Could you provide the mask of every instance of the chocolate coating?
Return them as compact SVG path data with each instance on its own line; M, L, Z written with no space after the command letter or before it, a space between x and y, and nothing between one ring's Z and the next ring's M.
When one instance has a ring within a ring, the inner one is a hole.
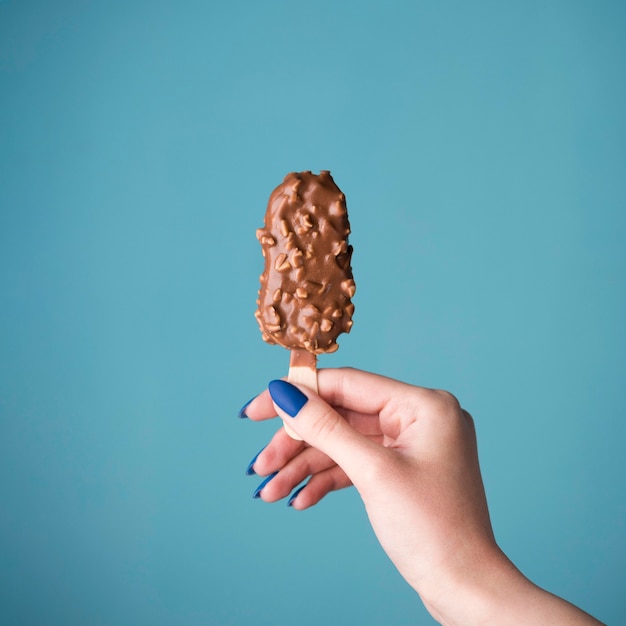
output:
M303 349L314 354L333 352L338 348L336 341L339 334L351 330L354 307L351 301L355 288L351 265L352 246L347 242L350 228L344 195L326 170L317 175L307 171L288 174L282 183L271 193L265 217L265 227L256 231L265 260L265 269L260 278L261 284L256 315L264 341L291 349Z

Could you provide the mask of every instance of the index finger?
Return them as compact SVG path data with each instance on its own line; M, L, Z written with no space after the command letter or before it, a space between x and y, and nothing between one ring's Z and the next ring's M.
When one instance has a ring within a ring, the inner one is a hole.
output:
M318 381L319 395L332 406L345 408L367 414L378 414L392 399L397 399L398 395L404 395L410 391L414 393L421 389L395 379L352 368L318 369Z

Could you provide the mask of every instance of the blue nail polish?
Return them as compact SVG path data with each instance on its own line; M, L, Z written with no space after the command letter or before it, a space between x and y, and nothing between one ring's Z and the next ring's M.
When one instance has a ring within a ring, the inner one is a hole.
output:
M288 382L281 380L274 380L269 383L268 388L273 401L284 411L291 417L295 417L308 400L307 396L296 387Z
M267 446L265 446L255 455L248 465L245 471L245 475L249 476L253 475L257 474L256 473L253 467L258 457L265 448Z
M249 401L245 403L238 413L238 417L241 419L248 418L248 416L245 412L246 408L247 408L254 398L254 397L249 400Z
M256 489L253 494L253 498L260 498L260 494L262 490L278 473L279 472L274 472L265 478L262 482Z
M302 490L303 490L306 485L303 485L296 489L290 497L287 503L287 507L292 507L294 501Z

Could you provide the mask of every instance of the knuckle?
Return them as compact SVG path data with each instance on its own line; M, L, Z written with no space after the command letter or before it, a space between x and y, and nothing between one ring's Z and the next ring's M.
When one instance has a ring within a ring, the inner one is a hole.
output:
M468 424L467 414L462 408L457 398L451 393L447 391L438 389L433 389L430 394L428 410L423 416L430 427L436 432L439 439L443 439L453 442L464 432Z
M325 440L333 437L339 425L340 416L329 406L325 406L311 423L310 427L311 433L315 438L317 440Z
M457 410L458 411L462 409L459 402L455 395L445 390L438 389L434 391L439 402L441 402L442 406L451 409Z

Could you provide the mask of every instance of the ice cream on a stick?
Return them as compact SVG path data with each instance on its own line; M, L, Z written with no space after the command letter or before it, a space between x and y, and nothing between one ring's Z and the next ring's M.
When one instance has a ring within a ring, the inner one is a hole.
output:
M354 308L351 299L356 290L351 267L352 246L347 242L350 231L345 198L328 171L321 171L319 175L307 171L288 174L282 183L271 194L265 216L265 226L256 231L266 263L261 278L256 315L264 341L281 345L291 351L288 380L317 389L316 360L317 354L334 352L338 349L337 338L341 332L350 332Z

